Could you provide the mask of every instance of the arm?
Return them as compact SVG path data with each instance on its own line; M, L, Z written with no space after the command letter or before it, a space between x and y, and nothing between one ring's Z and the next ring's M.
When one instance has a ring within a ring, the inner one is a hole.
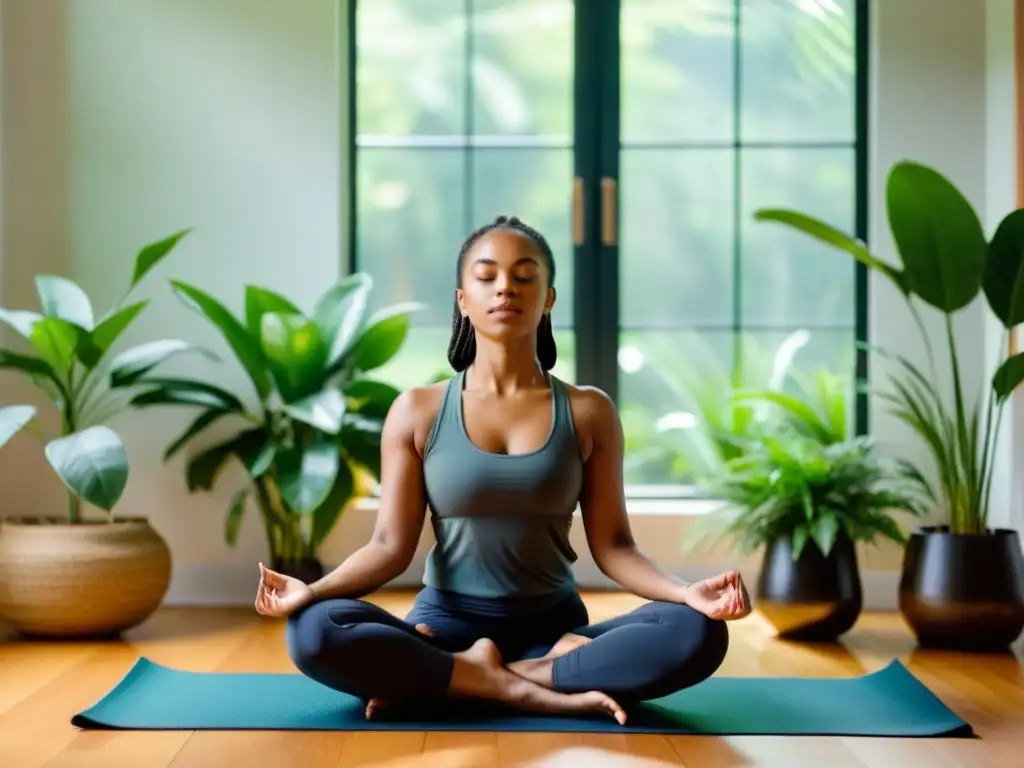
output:
M623 430L615 406L605 394L597 390L580 389L577 422L584 425L589 451L584 468L584 480L581 508L589 548L596 564L602 572L625 589L642 598L655 601L686 603L688 584L666 574L637 548L631 532L625 505L623 470L624 452Z
M333 571L311 585L313 599L344 598L357 598L373 592L401 574L409 567L421 536L425 515L426 501L423 481L422 460L416 447L416 428L423 420L425 393L409 389L396 399L385 420L381 441L381 499L374 530L368 543L352 554Z

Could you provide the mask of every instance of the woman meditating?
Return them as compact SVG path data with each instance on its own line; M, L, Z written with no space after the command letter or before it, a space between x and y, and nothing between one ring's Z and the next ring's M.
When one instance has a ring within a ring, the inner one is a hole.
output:
M310 585L261 567L255 609L270 617L287 617L287 642L298 670L323 684L365 700L367 718L385 704L450 697L493 701L519 709L548 713L605 712L623 724L629 704L666 695L709 678L722 663L729 643L725 621L749 615L749 599L738 571L688 585L668 576L636 549L624 504L622 428L612 401L597 388L567 385L549 373L557 359L550 316L555 299L553 254L543 236L517 219L502 217L470 234L458 257L456 296L448 358L457 374L446 383L409 389L396 399L382 428L380 509L371 540L322 579ZM604 574L648 603L625 615L592 625L570 569L576 558L568 536L578 503L591 556ZM427 560L423 587L404 620L361 599L403 573L413 560L429 504L436 543Z

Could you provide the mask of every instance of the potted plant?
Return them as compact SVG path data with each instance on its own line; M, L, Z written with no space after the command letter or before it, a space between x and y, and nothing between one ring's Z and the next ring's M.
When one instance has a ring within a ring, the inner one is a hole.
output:
M1024 559L1017 531L989 527L990 500L996 448L1005 405L1024 377L1024 354L1009 354L1009 333L1024 320L1024 209L1008 213L989 240L974 209L953 183L933 168L906 160L893 166L886 185L887 217L902 266L895 266L876 257L863 243L825 223L795 211L774 209L757 211L756 219L782 223L848 254L886 277L902 295L919 329L927 356L927 373L904 356L876 349L897 363L899 373L889 377L893 390L875 393L922 439L934 464L932 478L918 470L919 483L937 512L945 516L944 524L921 526L911 534L905 551L899 594L901 611L921 645L966 650L1006 649L1024 630ZM966 396L952 319L975 300L980 292L1004 329L1001 349L1005 356L993 372L987 388L978 398ZM917 301L944 315L948 368L942 377L918 308ZM936 385L944 380L952 384L952 404L944 401Z
M144 247L136 256L133 276L125 293L113 309L97 320L89 297L74 281L55 275L38 275L35 280L41 311L0 309L0 319L26 339L32 351L0 350L0 367L21 373L51 400L59 417L59 427L51 431L38 417L34 405L13 405L0 410L0 446L24 428L43 441L46 460L67 489L67 513L43 512L37 515L9 517L0 525L0 612L19 633L38 636L78 637L116 634L143 621L160 605L170 582L171 558L166 542L144 517L114 513L129 478L129 462L124 443L107 423L126 406L110 380L130 382L191 346L173 338L144 343L110 357L114 343L148 305L148 299L126 303L134 288L188 234L186 230Z
M755 593L759 612L772 624L780 638L805 641L832 641L853 627L862 609L862 594L856 543L886 538L902 543L905 537L890 515L895 509L920 514L917 491L907 479L905 468L880 456L869 438L847 438L846 389L837 378L822 370L815 378L815 397L801 398L779 391L736 393L735 399L779 407L785 416L780 420L763 419L748 435L739 454L727 460L718 476L706 485L708 494L723 501L723 507L694 527L698 535L709 528L731 537L743 553L765 550Z
M353 274L325 291L308 315L282 295L258 286L245 286L245 320L237 318L220 301L191 285L173 280L173 290L183 302L213 324L226 341L245 372L256 398L226 390L214 382L145 376L138 382L146 388L131 399L134 407L199 406L200 413L166 449L164 459L169 460L212 425L225 418L238 427L232 436L200 449L186 460L185 475L188 491L212 491L223 468L234 458L243 466L248 480L232 496L223 531L228 545L234 545L249 497L254 498L260 511L272 568L310 583L324 575L318 550L352 498L369 493L380 474L380 440L384 420L398 390L365 375L389 361L400 349L408 332L410 314L422 305L406 303L367 313L373 280L366 274Z

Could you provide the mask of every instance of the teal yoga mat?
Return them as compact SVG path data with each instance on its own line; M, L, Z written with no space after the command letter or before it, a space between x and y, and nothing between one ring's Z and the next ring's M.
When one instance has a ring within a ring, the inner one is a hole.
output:
M360 700L327 688L299 674L235 673L199 673L168 668L141 657L127 675L95 705L71 718L73 725L87 729L183 730L298 730L588 732L733 735L834 735L906 737L971 736L971 726L951 711L898 661L863 677L832 679L713 677L694 687L633 708L625 727L606 716L566 717L524 715L474 703L446 702L404 711L392 710L366 722Z

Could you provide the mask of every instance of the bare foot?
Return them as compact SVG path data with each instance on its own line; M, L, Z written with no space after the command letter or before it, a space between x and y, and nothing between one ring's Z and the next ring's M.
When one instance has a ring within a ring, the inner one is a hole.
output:
M455 663L448 691L448 695L497 701L520 709L550 714L577 714L591 712L604 712L610 715L620 724L626 724L626 712L610 697L598 691L575 694L568 694L552 691L503 667L500 653L494 643L487 639L481 639L465 652L454 654Z
M555 659L589 643L590 639L583 636L567 633L561 637L544 657L533 659L525 659L508 664L507 668L514 673L530 681L547 688L553 688L553 677L552 673L553 663Z
M364 711L365 717L368 721L375 714L386 708L388 703L385 699L375 698L369 700Z

